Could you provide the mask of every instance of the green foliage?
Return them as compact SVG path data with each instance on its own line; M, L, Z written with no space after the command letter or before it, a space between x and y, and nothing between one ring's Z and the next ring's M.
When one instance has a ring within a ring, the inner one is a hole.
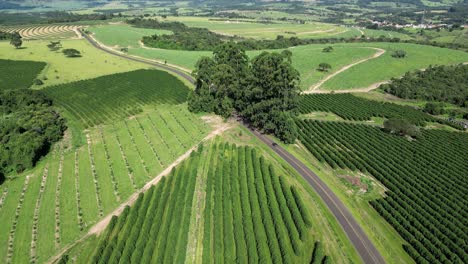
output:
M244 50L231 41L216 48L213 58L203 57L197 62L194 74L196 78L196 88L189 98L188 106L190 111L199 112L214 112L224 117L229 117L235 112L241 115L252 125L269 133L273 133L287 143L293 143L297 136L294 119L299 91L298 85L299 81L299 74L291 65L291 52L285 52L281 54L264 52L259 55L249 62Z
M450 132L442 130L422 130L421 139L410 141L405 138L391 135L376 127L366 125L350 124L342 122L322 122L309 120L297 122L300 129L300 140L309 151L320 161L325 162L333 168L357 170L372 175L386 187L385 198L371 201L371 205L389 222L407 243L404 247L411 257L420 263L464 263L468 261L464 242L468 239L465 229L466 225L462 220L466 218L466 208L468 187L465 179L468 172L466 161L468 157L468 134L459 132Z
M4 90L19 89L23 89L27 88L32 85L37 76L47 64L43 62L26 61L0 60L0 72L3 74L0 74L0 91Z
M17 49L18 49L22 46L23 42L21 36L20 37L18 33L17 35L13 35L10 40L10 44L12 45Z
M175 77L165 72L156 70L138 70L135 71L104 76L89 80L74 82L56 86L48 87L44 90L56 103L64 108L75 118L81 122L86 126L92 126L106 122L110 122L123 117L134 115L141 111L140 106L147 105L170 104L178 104L182 103L186 100L189 90L182 82Z
M395 134L405 135L413 137L419 137L421 134L419 128L405 120L393 118L390 119L386 120L385 120L383 125L384 127L384 131Z
M320 63L318 66L318 70L323 72L327 72L331 69L331 65L327 63Z
M435 103L429 102L425 104L423 111L432 115L440 115L445 113L445 111L443 103Z
M62 50L62 51L65 56L70 58L81 57L81 55L80 51L77 50L72 48L70 48L66 49Z
M412 124L420 126L424 126L426 122L437 122L449 125L454 125L446 121L433 117L409 106L404 106L391 103L381 102L365 99L349 94L317 94L313 95L302 95L300 101L299 111L304 114L316 111L332 112L346 120L353 120L360 121L369 120L373 117L395 118L407 120Z
M62 45L60 41L52 41L46 46L52 51L57 51L61 49L62 47Z
M128 210L128 214L121 215L114 225L110 225L100 239L92 258L94 263L181 263L185 262L186 251L196 179L200 156L200 150L196 153L192 154L190 158L175 169L171 173L167 178L162 178L158 185L149 189L144 195L140 195L134 205ZM173 252L176 247L178 252Z
M20 89L16 90L2 91L0 95L0 174L6 174L13 171L20 172L33 167L42 156L46 155L53 143L61 139L62 135L66 128L65 122L62 118L52 107L52 101L39 91Z
M431 101L435 101L452 103L459 106L468 107L468 65L461 65L447 66L438 66L430 67L424 71L408 72L401 78L396 78L392 79L391 83L380 86L384 91L399 97L407 99L419 99Z
M328 46L324 48L323 48L322 52L332 52L333 51L333 47L332 46Z
M406 56L406 51L402 50L396 50L395 52L394 50L391 56L395 58L405 58Z
M306 228L289 186L284 177L277 176L272 166L260 156L256 150L248 147L237 147L227 144L213 145L210 160L211 165L207 174L206 205L204 213L203 263L233 263L237 260L243 263L297 263L305 251L305 242L310 240L310 226Z

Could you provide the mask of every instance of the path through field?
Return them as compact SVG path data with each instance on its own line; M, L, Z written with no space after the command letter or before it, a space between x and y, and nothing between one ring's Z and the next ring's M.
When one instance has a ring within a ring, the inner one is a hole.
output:
M312 93L318 89L324 83L335 76L345 71L354 66L365 62L369 60L377 58L383 55L386 51L384 49L368 47L377 51L375 54L370 57L366 58L350 64L343 67L339 70L329 75L316 84L310 87L309 90L302 92L305 94Z
M54 263L66 252L71 248L77 244L83 241L92 235L99 235L107 226L113 216L119 216L125 208L126 206L130 206L134 204L140 194L146 192L151 186L155 185L160 181L162 177L169 175L172 169L189 157L192 152L196 150L200 142L201 143L207 141L218 135L231 128L231 123L224 123L216 122L215 129L211 132L197 144L195 145L182 155L179 157L163 171L158 175L146 184L140 189L136 192L131 195L128 199L112 212L106 216L92 227L90 229L87 234L83 236L77 240L73 243L65 247L57 254L49 259L46 263Z

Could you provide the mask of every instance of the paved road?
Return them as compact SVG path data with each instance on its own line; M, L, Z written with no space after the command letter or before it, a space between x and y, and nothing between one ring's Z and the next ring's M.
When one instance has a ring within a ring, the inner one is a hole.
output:
M364 263L369 264L385 264L383 258L346 207L324 182L304 164L280 146L272 143L274 142L266 136L256 131L251 130L256 137L266 144L293 167L312 187L325 203L336 218L361 257ZM167 70L182 77L192 83L194 83L194 78L187 73L176 68L171 67L164 64L128 56L102 47L86 34L82 34L93 46L103 51L116 56L134 61L140 62Z

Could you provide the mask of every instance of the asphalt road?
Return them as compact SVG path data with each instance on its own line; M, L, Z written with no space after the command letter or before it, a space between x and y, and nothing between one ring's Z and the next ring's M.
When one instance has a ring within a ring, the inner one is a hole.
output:
M321 179L299 160L280 146L276 144L266 136L256 131L251 129L254 135L267 145L294 168L311 186L324 202L340 224L357 251L364 263L369 264L384 264L385 262L383 258L346 207L333 192ZM91 43L95 47L105 52L116 56L134 61L143 63L163 69L178 75L190 82L194 84L194 78L189 74L183 71L161 63L133 57L107 49L101 46L86 34L82 33L83 37Z

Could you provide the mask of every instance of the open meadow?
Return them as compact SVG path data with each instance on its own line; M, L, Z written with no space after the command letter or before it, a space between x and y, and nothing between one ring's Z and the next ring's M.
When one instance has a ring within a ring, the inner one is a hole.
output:
M25 60L46 62L47 65L38 77L45 83L41 86L47 86L93 78L113 73L122 72L144 68L147 66L110 55L97 50L84 40L61 40L63 48L74 48L81 52L82 57L73 58L69 58L59 51L50 51L47 45L49 41L42 40L24 41L23 48L17 50L6 41L0 41L0 59L21 60Z

